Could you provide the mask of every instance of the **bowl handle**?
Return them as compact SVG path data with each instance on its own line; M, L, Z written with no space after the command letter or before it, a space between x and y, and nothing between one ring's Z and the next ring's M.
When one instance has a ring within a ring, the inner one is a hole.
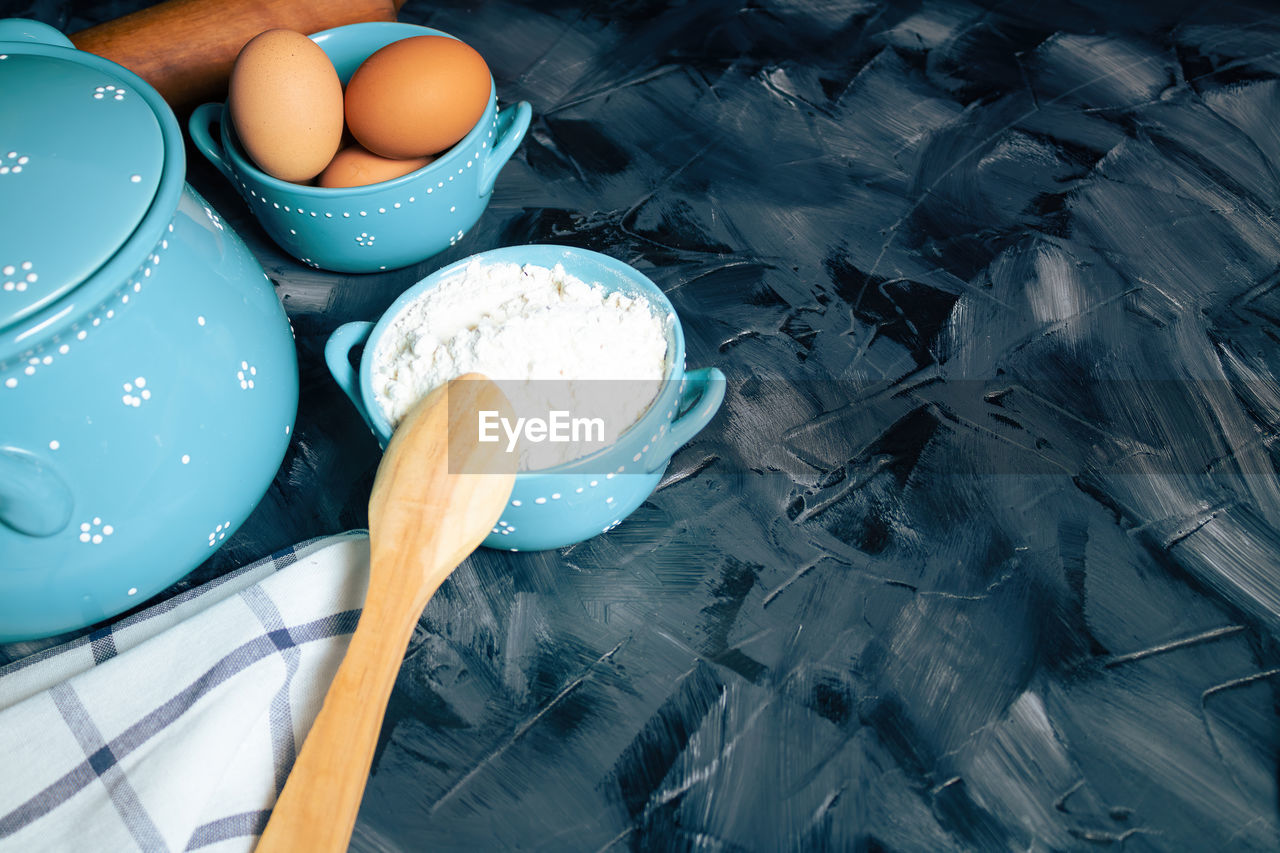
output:
M726 390L726 377L719 368L712 367L693 370L685 373L684 386L678 402L677 415L671 423L668 438L672 450L670 454L661 454L646 468L651 474L667 463L671 455L689 441L709 423L721 406Z
M212 128L221 124L223 105L215 103L205 103L195 108L188 120L188 131L194 145L228 180L235 184L236 180L223 152L222 147L213 133Z
M361 399L358 373L351 363L350 354L355 347L365 343L371 335L374 324L369 322L357 321L344 324L333 331L326 342L324 354L326 363L331 374L339 386L345 393L371 430L378 436L378 431Z
M514 107L500 110L498 115L497 130L489 156L486 160L479 188L479 195L484 198L492 192L498 173L514 153L525 135L530 124L532 113L530 104L526 101L520 101Z
M37 537L52 536L65 528L70 520L74 506L74 500L70 489L63 478L44 460L33 454L13 447L0 447L0 523L26 536Z

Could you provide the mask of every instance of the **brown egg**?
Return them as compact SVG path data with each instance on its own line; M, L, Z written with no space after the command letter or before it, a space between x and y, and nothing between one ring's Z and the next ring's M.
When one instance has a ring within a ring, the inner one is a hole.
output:
M407 158L440 153L464 138L486 110L492 83L487 64L477 51L457 39L441 36L417 36L393 42L370 55L356 70L346 86L345 105L347 124L352 134L367 150L391 158Z
M306 36L288 29L270 29L252 38L240 51L230 76L228 102L233 126L246 153L259 168L278 179L294 182L306 182L321 172L337 152L343 129L343 91L336 70L322 49Z
M339 151L317 179L317 185L323 187L344 187L361 186L394 179L429 164L435 158L430 156L408 159L390 159L373 153L354 143Z

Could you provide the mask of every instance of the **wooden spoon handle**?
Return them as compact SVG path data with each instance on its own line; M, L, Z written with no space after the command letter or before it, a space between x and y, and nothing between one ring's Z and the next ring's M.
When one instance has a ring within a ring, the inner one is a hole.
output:
M417 618L379 613L371 601L361 616L345 656L332 681L321 710L311 728L256 850L261 852L295 850L312 852L345 850L354 827L388 700Z
M259 842L257 851L304 851L308 853L335 853L346 849L353 830L384 714L410 636L430 597L463 559L481 543L501 514L514 484L515 460L492 445L478 444L477 421L479 411L494 410L509 415L510 405L496 385L477 375L466 375L433 392L411 410L392 437L374 480L369 509L371 556L369 586L361 616L346 653Z

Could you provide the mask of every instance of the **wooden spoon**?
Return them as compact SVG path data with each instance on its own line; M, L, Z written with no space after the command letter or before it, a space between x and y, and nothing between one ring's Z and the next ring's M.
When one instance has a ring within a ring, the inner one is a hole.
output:
M478 411L497 411L511 418L510 404L495 384L471 373L431 393L411 410L393 435L377 471L369 505L371 561L368 590L362 614L347 651L256 848L260 852L295 850L316 853L346 850L353 830L387 703L412 632L431 596L460 562L476 548L499 518L514 483L515 456L504 452L502 443L478 444Z

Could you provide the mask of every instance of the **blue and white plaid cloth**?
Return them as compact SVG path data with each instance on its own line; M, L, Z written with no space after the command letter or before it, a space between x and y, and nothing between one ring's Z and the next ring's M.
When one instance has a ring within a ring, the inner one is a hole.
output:
M353 532L308 542L224 576L88 636L0 669L0 851L135 850L249 851L253 847L321 703L357 621L368 581L368 542L365 533Z

